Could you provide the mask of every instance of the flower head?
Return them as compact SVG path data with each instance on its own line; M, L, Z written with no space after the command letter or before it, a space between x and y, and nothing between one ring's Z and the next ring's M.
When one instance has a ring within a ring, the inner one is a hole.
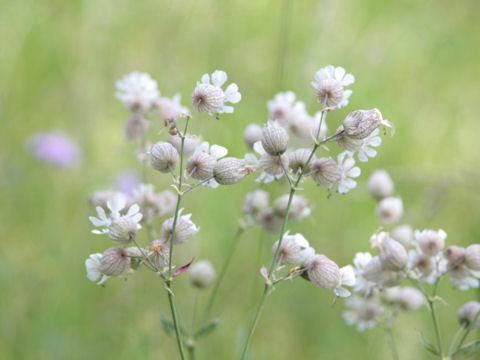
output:
M202 289L208 287L212 283L214 279L216 274L212 264L206 260L202 260L195 263L190 267L189 272L189 278L192 285L197 288Z
M238 91L238 86L234 83L230 84L225 91L221 89L227 80L227 74L223 71L215 70L211 76L211 84L209 74L204 74L201 79L201 82L197 82L197 86L192 95L192 106L200 112L205 112L210 114L223 113L232 113L234 109L230 106L224 104L228 102L234 104L238 103L241 99L241 95Z
M284 234L282 242L280 246L279 255L279 263L282 265L287 265L304 262L308 257L315 255L315 250L310 246L308 241L302 234L298 233L294 235L290 235L288 231ZM272 248L272 254L276 254L279 242L278 239L274 244Z
M181 95L177 93L171 98L165 97L161 97L156 100L154 104L156 111L160 116L164 120L171 120L178 119L179 117L187 115L189 112L188 108L181 105Z
M94 282L98 280L100 277L100 281L96 285L100 285L104 283L109 277L101 272L100 267L102 255L101 253L94 253L96 254L91 254L87 260L85 262L87 277L90 281Z
M269 114L269 119L277 121L283 126L287 126L294 120L300 110L304 109L304 104L300 102L295 102L296 98L295 93L289 91L287 92L279 93L275 95L274 99L267 102L267 106Z
M352 90L346 90L343 88L355 82L353 74L347 74L343 67L335 67L332 65L328 65L327 67L319 69L316 73L312 85L316 90L317 98L320 103L324 103L326 98L326 105L333 108L340 108L346 106L348 103L348 98L352 95Z
M220 186L213 177L213 172L218 160L227 155L228 151L226 148L218 145L212 145L210 146L208 142L202 142L197 148L194 153L187 162L187 166L186 168L189 174L194 178L200 180L208 180L202 185L214 188Z
M338 191L340 194L344 194L356 187L357 182L352 179L358 177L361 173L360 168L354 166L355 162L353 158L349 156L346 152L342 152L338 157L338 164L342 169L342 176L338 184Z
M124 76L120 80L116 82L116 89L117 87L116 97L121 101L122 101L127 109L132 112L148 112L152 107L153 103L157 100L160 95L158 90L156 81L151 78L149 74L136 71Z
M363 331L371 328L375 326L381 314L381 306L376 299L365 298L358 296L353 296L346 300L345 304L349 310L348 310L343 313L343 317L348 325L356 325L358 331Z
M181 215L183 209L180 209L178 216L175 232L174 241L175 244L180 244L184 243L194 234L198 233L199 229L190 219L193 214ZM161 231L163 239L169 243L173 232L174 216L164 221Z

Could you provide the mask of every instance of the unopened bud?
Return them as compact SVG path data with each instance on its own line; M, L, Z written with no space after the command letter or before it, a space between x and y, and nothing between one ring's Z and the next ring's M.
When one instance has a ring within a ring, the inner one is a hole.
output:
M263 228L268 231L274 233L278 232L281 228L282 227L283 219L277 215L275 211L272 209L267 209L260 214L260 222Z
M324 255L317 254L307 258L303 263L303 267L306 271L306 278L311 281L313 285L321 288L325 288L332 289L336 288L340 285L341 281L341 275L340 270L337 264Z
M304 166L305 166L309 158L311 153L311 149L300 148L288 154L289 158L289 166L292 170L294 174L296 174L300 171L301 171L308 172L304 170ZM312 157L312 161L314 161L315 157Z
M379 234L373 235L371 239L372 247L377 248L380 260L384 268L394 271L400 270L404 268L408 261L408 256L406 250L402 244L391 238L390 238L388 233L383 232Z
M465 262L465 254L466 252L464 248L457 246L449 246L445 252L445 255L448 261L448 266L451 267L456 267Z
M311 175L314 181L323 186L329 188L333 186L337 182L341 180L343 171L341 167L331 158L320 158L313 161L310 166L311 171Z
M141 141L144 137L148 130L148 122L144 118L140 116L134 115L126 120L124 129L127 140L132 140L137 142Z
M401 225L396 227L392 230L391 237L395 240L402 244L405 248L405 249L409 249L412 241L413 239L413 230L411 226L406 224L405 225Z
M382 199L388 197L392 195L394 191L394 184L391 178L388 173L384 170L375 170L369 179L367 184L369 195L376 199Z
M432 256L436 255L442 251L444 247L445 243L446 233L442 230L435 231L433 230L425 230L421 232L419 231L415 231L415 236L418 242L420 248L424 254Z
M266 191L262 190L255 190L249 193L248 193L245 199L243 207L243 212L247 214L257 214L263 211L268 208L269 195Z
M377 215L380 220L383 224L388 225L395 223L399 221L403 214L403 204L400 198L389 197L381 200L377 207Z
M364 143L364 139L356 139L352 138L345 134L343 125L342 124L339 128L338 126L336 133L339 134L336 138L336 141L339 147L345 150L350 151L355 151L362 147Z
M122 216L112 222L108 228L108 233L110 238L115 242L122 245L129 244L136 236L138 230L137 227L137 223L129 217L125 216Z
M243 138L245 142L249 147L253 149L253 145L257 142L262 140L262 127L257 124L251 124L249 125L248 125L244 132L243 137Z
M475 244L471 245L466 248L465 257L466 264L469 268L473 270L478 271L480 270L480 244Z
M195 149L199 146L201 141L200 140L197 136L187 135L186 136L184 140L184 155L190 155L194 153ZM180 154L181 150L181 139L182 138L177 135L173 136L171 136L168 143L172 144L179 154Z
M244 159L235 158L231 157L227 157L222 159L218 161L215 167L213 172L215 180L220 184L225 185L230 185L241 181L244 177L252 172L252 170L247 161Z
M381 112L377 109L370 110L360 110L354 111L348 114L343 123L343 126L345 131L345 135L353 139L364 139L368 137L379 125L384 124L384 121Z
M152 167L156 170L164 173L168 172L176 167L180 159L179 154L175 148L169 143L165 142L158 142L153 145L150 151L150 160Z
M197 288L202 289L210 285L213 281L215 277L215 271L212 265L209 261L203 260L195 263L190 267L189 272L189 278L192 285Z
M289 137L287 131L276 121L268 121L264 126L262 130L262 137L261 141L264 149L269 155L275 156L283 154L287 149Z
M107 249L102 255L100 262L100 272L105 275L110 276L118 276L122 274L126 270L130 267L130 258L127 253L125 249L116 247Z
M200 180L205 180L211 178L213 175L213 170L216 164L216 159L212 156L203 151L199 151L192 155L189 159L186 166L187 172L194 178Z
M480 316L477 315L480 311L480 303L475 301L471 301L464 304L458 311L458 319L459 323L465 327L468 327L475 321L473 328L476 328L480 326Z

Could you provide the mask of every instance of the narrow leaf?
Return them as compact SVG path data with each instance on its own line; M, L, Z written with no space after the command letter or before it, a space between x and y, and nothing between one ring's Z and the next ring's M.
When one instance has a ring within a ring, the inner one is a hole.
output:
M211 322L207 324L197 331L195 335L196 335L197 338L208 334L215 330L218 326L220 322L220 318L216 318L211 321Z
M436 356L439 356L439 353L437 349L431 342L426 339L420 331L418 333L420 337L420 340L425 349L432 354Z
M453 354L453 356L460 355L471 355L477 352L479 352L478 351L480 347L480 341L478 340L476 340L471 343L466 345L458 350Z
M172 276L174 278L182 273L188 269L193 262L194 260L194 258L192 258L192 260L187 264L180 267L179 269L175 270Z

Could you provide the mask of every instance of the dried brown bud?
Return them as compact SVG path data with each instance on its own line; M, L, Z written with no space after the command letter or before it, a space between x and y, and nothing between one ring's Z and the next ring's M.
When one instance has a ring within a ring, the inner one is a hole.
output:
M162 240L154 240L147 246L146 251L148 258L154 263L157 268L161 269L168 265L169 257L169 243Z

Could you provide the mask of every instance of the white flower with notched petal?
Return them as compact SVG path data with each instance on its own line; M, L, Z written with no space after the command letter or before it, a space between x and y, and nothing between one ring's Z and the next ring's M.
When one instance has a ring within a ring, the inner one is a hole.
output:
M296 95L291 91L286 92L281 92L275 95L274 99L267 102L267 106L269 113L269 119L276 121L280 124L285 127L289 125L296 117L297 115L302 113L305 109L304 103L299 101L295 103Z
M120 80L116 82L116 89L117 87L116 97L123 102L126 108L133 112L148 112L152 107L153 103L157 100L160 95L158 90L156 81L151 78L149 74L136 71L124 76Z
M352 95L352 90L344 90L344 87L353 84L355 80L353 74L346 74L344 67L335 67L330 65L317 71L314 77L315 81L311 83L316 90L317 98L320 103L326 102L326 106L333 108L340 108L346 106L348 103L348 98Z
M376 285L375 283L368 280L363 276L364 269L367 265L372 259L372 255L367 252L358 252L353 259L354 271L356 278L356 283L354 289L355 293L356 292L362 293L366 295L369 295L371 291Z
M197 82L197 85L192 94L192 106L200 112L205 112L212 115L220 113L233 113L234 107L225 105L228 102L234 104L238 103L241 99L241 95L238 90L238 86L234 83L230 84L224 92L222 87L227 80L227 74L223 71L216 70L212 74L210 79L209 74L204 74L201 79L201 82Z
M358 160L362 162L368 162L368 158L376 157L377 151L370 147L377 147L381 145L382 139L378 135L379 131L377 127L367 138L363 139L363 144L358 150ZM349 155L353 157L355 151L348 151Z
M120 240L119 237L123 236L122 231L124 228L127 233L132 232L136 232L136 230L141 229L141 225L139 223L142 218L138 204L133 204L123 216L121 212L126 207L127 199L122 193L116 193L111 199L107 201L107 207L110 211L110 216L107 216L103 208L97 206L96 209L98 218L90 216L89 219L95 227L100 227L100 230L94 229L91 233L98 234L109 234L113 241Z
M256 180L256 182L262 182L266 184L279 179L284 176L284 168L288 170L288 157L286 153L285 153L280 156L273 156L268 154L263 147L261 141L259 141L254 144L254 150L260 155L260 159L258 159L252 154L246 154L245 158L246 158L249 164L253 165L256 171L260 171L260 175Z
M361 172L360 168L354 166L356 161L346 152L342 152L338 157L338 164L342 169L342 177L338 184L338 193L344 194L356 187L357 182L350 178L355 178L359 176Z
M356 282L355 274L352 266L348 265L347 266L340 268L340 274L341 278L339 286L338 286L334 289L333 290L336 296L344 298L349 296L351 295L350 291L349 291L342 286L355 286Z
M90 281L94 282L98 280L100 277L100 281L96 285L100 285L104 283L109 277L109 276L102 274L100 270L100 262L102 257L102 253L94 253L96 254L91 254L87 260L85 262L87 277Z

